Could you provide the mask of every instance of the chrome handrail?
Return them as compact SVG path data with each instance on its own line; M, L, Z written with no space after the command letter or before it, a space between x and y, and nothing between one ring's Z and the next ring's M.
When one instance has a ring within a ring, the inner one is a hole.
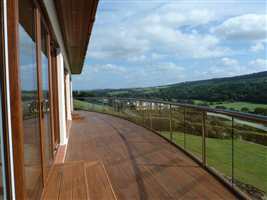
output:
M153 99L133 98L126 98L108 97L76 97L76 99L87 100L91 100L96 99L94 100L107 99L113 99L125 101L136 101L157 103L166 104L174 106L189 108L212 113L227 115L228 116L250 121L254 121L260 123L267 124L267 116L259 115L254 114L228 110L213 108L208 107L189 104L183 103L174 102L158 100Z

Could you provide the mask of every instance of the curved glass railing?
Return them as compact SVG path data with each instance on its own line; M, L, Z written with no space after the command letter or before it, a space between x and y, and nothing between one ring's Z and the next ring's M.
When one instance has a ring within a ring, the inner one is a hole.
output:
M156 132L172 143L182 149L200 163L204 167L223 181L227 186L244 195L250 197L257 199L267 199L267 117L248 114L244 113L221 110L198 106L176 103L143 99L109 98L81 98L75 100L74 104L76 109L91 111L115 115L131 121L150 129Z

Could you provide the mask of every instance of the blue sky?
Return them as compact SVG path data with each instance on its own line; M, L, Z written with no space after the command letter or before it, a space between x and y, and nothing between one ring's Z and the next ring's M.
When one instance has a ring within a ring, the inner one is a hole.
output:
M265 0L158 0L101 0L98 9L95 23L90 41L82 74L78 76L73 74L73 86L76 90L112 88L121 88L155 86L179 82L238 75L263 71L267 70L266 52L267 48L267 17L266 12L267 6Z

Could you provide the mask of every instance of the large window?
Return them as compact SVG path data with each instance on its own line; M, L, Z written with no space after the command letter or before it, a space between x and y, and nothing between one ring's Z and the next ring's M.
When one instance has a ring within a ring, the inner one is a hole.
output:
M5 122L5 110L3 106L4 104L4 94L3 90L4 78L4 61L3 63L4 55L4 49L3 40L4 42L3 34L0 34L0 199L7 199L7 193L6 174L6 164L5 160L6 154L5 156L4 140L6 133L5 135L6 130L4 126ZM0 33L2 33L3 29L3 11L2 2L1 0L0 7Z
M40 196L46 178L47 178L53 162L52 122L51 116L52 114L51 107L50 74L52 73L50 69L49 54L50 37L45 24L39 12L35 7L32 0L20 0L20 24L19 28L20 44L20 61L21 85L23 113L24 139L24 156L25 168L26 190L27 198L34 199L38 199ZM37 62L39 57L40 62Z
M42 178L42 170L40 138L40 126L39 122L38 101L38 74L36 57L35 26L35 10L34 6L30 0L20 0L19 9L19 23L20 21L19 30L20 60L21 85L23 113L24 142L24 169L26 185L26 194L28 199L39 199L43 185Z
M43 108L44 116L44 136L45 154L44 165L47 175L52 163L52 150L52 146L51 119L50 98L50 82L49 77L50 69L49 71L48 50L47 48L48 44L48 34L45 26L42 22L41 31L41 45L42 49L41 53L42 63L42 90L44 109Z
M4 135L3 118L2 100L2 84L0 80L0 164L1 168L0 175L0 189L1 187L0 195L0 199L6 199L7 196L6 191L6 182L5 177L6 177L5 173L5 169L4 148Z

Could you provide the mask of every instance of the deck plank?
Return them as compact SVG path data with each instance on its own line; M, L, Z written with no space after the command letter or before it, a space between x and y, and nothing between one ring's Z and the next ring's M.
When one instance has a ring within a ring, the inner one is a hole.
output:
M86 181L86 177L85 170L84 171L85 164L83 163L80 163L76 164L75 168L73 168L73 177L74 177L72 181L73 181L73 190L72 195L73 193L73 199L88 199L88 194Z
M48 183L48 187L46 191L45 198L46 199L57 200L59 197L60 190L62 179L62 171L60 166L58 165L54 167L49 181Z
M62 177L60 191L58 200L63 200L67 199L68 200L72 200L73 188L73 184L72 180L73 176L73 170L74 166L72 165L63 165L61 171L62 169Z
M218 200L223 199L227 200L236 199L236 197L211 175L203 169L191 159L178 149L171 145L160 137L144 128L122 119L106 115L81 111L79 120L73 120L65 161L65 165L74 162L83 162L85 178L80 184L85 184L87 188L87 198L96 200L103 199L117 199L121 200L128 199L144 199L148 200L161 199L203 199ZM70 171L66 168L63 175L68 173L68 177L62 177L62 185L60 195L71 196L74 194L72 183L69 179L74 176L81 174L81 171Z
M89 198L92 199L103 200L107 199L111 200L115 200L116 198L113 192L113 190L109 182L107 175L103 166L100 162L96 162L92 164L90 163L85 165L86 178L87 180L88 185L87 185L89 193Z

